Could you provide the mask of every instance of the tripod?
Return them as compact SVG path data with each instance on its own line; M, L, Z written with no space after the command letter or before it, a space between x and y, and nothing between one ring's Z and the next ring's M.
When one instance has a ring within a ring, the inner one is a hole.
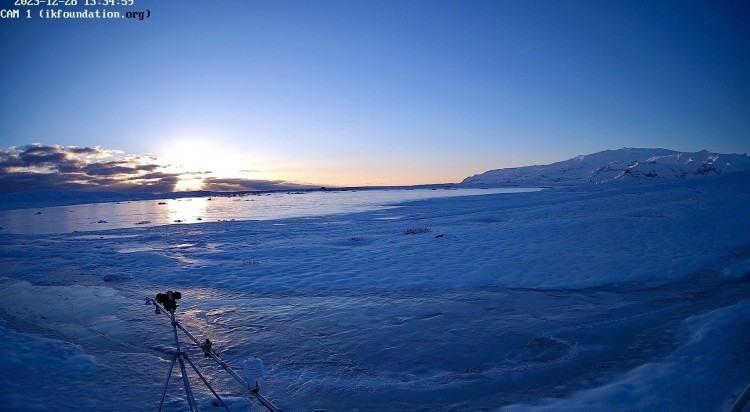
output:
M181 351L177 330L178 323L175 318L175 310L176 306L174 299L179 299L179 296L172 297L172 293L169 291L169 301L162 302L165 308L169 308L168 312L172 324L176 350L172 356L171 364L165 381L164 388L159 407L159 411L161 411L168 387L171 375L175 365L178 362L182 374L183 384L189 408L191 412L197 412L197 407L192 389L191 388L185 365L185 361L189 364L197 375L216 398L219 402L217 406L223 406L226 410L231 412L229 408L211 386L185 352ZM161 310L157 305L157 313Z
M175 312L177 305L176 300L181 299L181 293L176 291L170 291L166 293L158 293L155 299L146 298L145 303L154 306L156 314L162 313L170 318L173 331L176 350L172 356L171 364L166 379L159 409L161 411L170 379L175 363L179 363L188 404L191 412L197 412L197 407L186 371L185 362L189 364L197 375L215 397L218 402L215 406L221 406L231 412L228 406L214 390L185 352L181 350L180 342L178 338L177 329L182 330L189 339L203 351L204 355L214 361L234 378L243 388L247 390L265 407L271 412L283 412L260 393L258 382L258 375L262 375L262 362L258 361L261 365L251 365L246 372L246 380L241 377L224 361L219 358L217 353L212 350L212 342L206 338L204 344L200 342L175 319ZM255 382L254 388L250 382Z

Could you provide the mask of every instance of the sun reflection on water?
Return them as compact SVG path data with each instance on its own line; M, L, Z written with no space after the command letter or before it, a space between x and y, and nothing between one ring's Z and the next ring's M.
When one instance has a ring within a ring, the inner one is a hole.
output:
M206 213L208 198L187 198L185 199L171 199L167 201L167 220L175 223L193 223L204 219Z

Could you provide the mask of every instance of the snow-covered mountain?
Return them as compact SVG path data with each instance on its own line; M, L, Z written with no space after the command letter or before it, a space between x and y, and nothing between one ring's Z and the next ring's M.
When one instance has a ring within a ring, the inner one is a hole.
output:
M462 185L573 185L591 183L603 183L615 181L661 180L676 180L750 170L750 158L746 154L721 154L707 151L693 152L681 152L664 149L634 148L623 148L616 150L609 150L587 155L583 155L551 164L492 170L463 179Z

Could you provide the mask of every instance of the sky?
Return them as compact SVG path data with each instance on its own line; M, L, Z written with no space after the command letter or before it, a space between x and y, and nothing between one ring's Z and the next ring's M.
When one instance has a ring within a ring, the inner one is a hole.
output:
M494 1L384 0L374 1L134 0L132 5L63 7L16 7L11 0L1 0L3 9L31 10L33 19L0 19L0 114L0 192L41 186L159 189L252 189L256 187L399 185L455 182L490 169L552 163L579 155L624 147L657 147L683 151L750 152L750 7L743 1ZM148 19L42 19L37 16L47 8L69 10L148 11Z

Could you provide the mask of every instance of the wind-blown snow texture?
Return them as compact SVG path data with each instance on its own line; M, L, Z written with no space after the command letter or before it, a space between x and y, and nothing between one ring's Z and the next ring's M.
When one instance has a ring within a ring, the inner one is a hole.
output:
M0 410L155 410L169 363L170 325L143 303L143 297L175 288L184 294L177 317L199 337L211 337L223 358L239 369L243 359L254 355L264 359L269 377L262 384L263 392L285 410L581 410L724 411L750 379L750 172L740 172L698 179L554 188L539 192L425 200L386 210L345 215L266 221L222 222L49 235L0 235L0 371ZM235 383L191 348L189 353L235 410L263 410L244 398ZM168 410L187 410L176 379L168 392ZM192 377L202 410L210 410L211 394Z
M546 165L491 170L465 179L461 184L468 185L575 185L589 183L604 183L617 181L666 180L678 180L750 170L750 158L745 154L720 154L706 151L694 152L680 152L663 149L622 148L617 150L609 150L587 155L581 155L571 159Z

